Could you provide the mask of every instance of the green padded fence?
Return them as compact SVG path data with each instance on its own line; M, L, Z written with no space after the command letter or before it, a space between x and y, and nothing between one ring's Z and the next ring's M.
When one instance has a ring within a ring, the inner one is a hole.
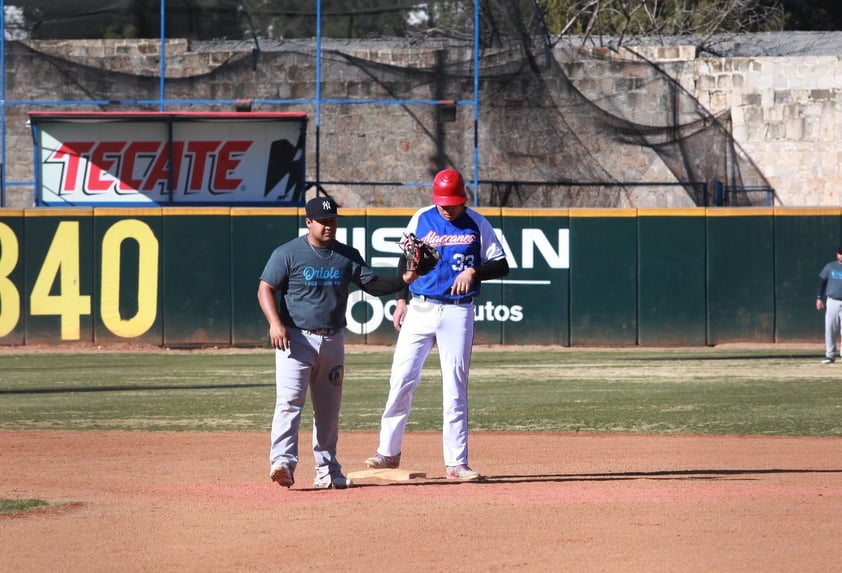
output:
M842 209L730 208L656 209L482 209L506 248L511 269L508 277L485 284L475 304L476 344L496 344L694 346L736 342L823 341L822 316L814 304L818 272L833 256L842 239ZM302 208L165 207L161 208L42 208L0 211L0 345L133 341L172 346L205 345L265 345L266 327L256 299L257 281L273 248L305 232ZM400 253L397 243L413 209L344 209L337 238L356 247L379 274L393 274ZM352 287L346 334L349 343L393 344L396 336L392 323L395 296L371 297Z

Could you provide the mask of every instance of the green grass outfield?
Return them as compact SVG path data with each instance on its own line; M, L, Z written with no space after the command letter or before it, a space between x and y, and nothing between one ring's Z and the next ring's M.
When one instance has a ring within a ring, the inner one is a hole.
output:
M842 363L821 365L822 349L743 348L653 349L544 349L507 347L475 351L470 386L470 422L472 430L842 436ZM5 348L0 355L0 429L147 430L269 430L274 400L273 351L172 351L129 353L105 352L21 352ZM364 351L347 354L341 431L375 431L387 396L390 350ZM429 357L416 395L408 430L433 431L441 428L441 389L436 352ZM309 404L302 423L310 425Z

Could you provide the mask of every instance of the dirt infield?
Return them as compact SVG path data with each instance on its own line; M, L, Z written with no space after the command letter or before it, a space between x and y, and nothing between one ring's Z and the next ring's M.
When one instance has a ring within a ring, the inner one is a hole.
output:
M825 571L837 566L842 531L842 440L835 438L597 435L517 433L472 433L472 465L488 476L483 483L453 483L443 479L439 433L408 433L403 454L404 468L426 472L428 479L393 485L365 485L347 490L313 490L309 451L301 460L293 489L281 489L267 479L268 433L73 432L0 431L0 498L34 498L68 503L60 509L0 518L0 553L5 571L177 571L181 572L314 570L351 571L730 571ZM343 433L339 455L346 471L361 470L377 441L374 433Z

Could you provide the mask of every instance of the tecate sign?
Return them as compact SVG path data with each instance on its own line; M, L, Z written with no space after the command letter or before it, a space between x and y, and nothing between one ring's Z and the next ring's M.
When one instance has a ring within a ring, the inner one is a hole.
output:
M38 168L38 204L54 206L103 205L160 205L181 204L202 205L299 204L304 198L304 149L305 119L277 121L238 120L236 116L228 115L206 120L191 116L190 121L171 121L171 115L164 116L161 121L121 119L78 121L45 120L33 121L39 160Z

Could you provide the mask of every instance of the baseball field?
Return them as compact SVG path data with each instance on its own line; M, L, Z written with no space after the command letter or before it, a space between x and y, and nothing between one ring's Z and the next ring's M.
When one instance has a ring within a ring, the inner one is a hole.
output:
M280 489L268 479L268 432L274 397L272 352L268 350L220 349L180 350L127 347L1 348L0 356L0 571L270 571L293 570L386 571L828 571L837 568L842 522L842 363L821 365L821 346L723 346L712 348L614 348L478 347L471 376L471 465L486 477L479 483L445 481L440 438L441 397L436 354L429 359L416 395L401 467L426 476L406 481L364 480L348 491L311 489L310 417L302 422L301 457L294 488ZM389 348L353 347L347 357L339 457L347 473L364 469L363 460L374 453L391 357Z

